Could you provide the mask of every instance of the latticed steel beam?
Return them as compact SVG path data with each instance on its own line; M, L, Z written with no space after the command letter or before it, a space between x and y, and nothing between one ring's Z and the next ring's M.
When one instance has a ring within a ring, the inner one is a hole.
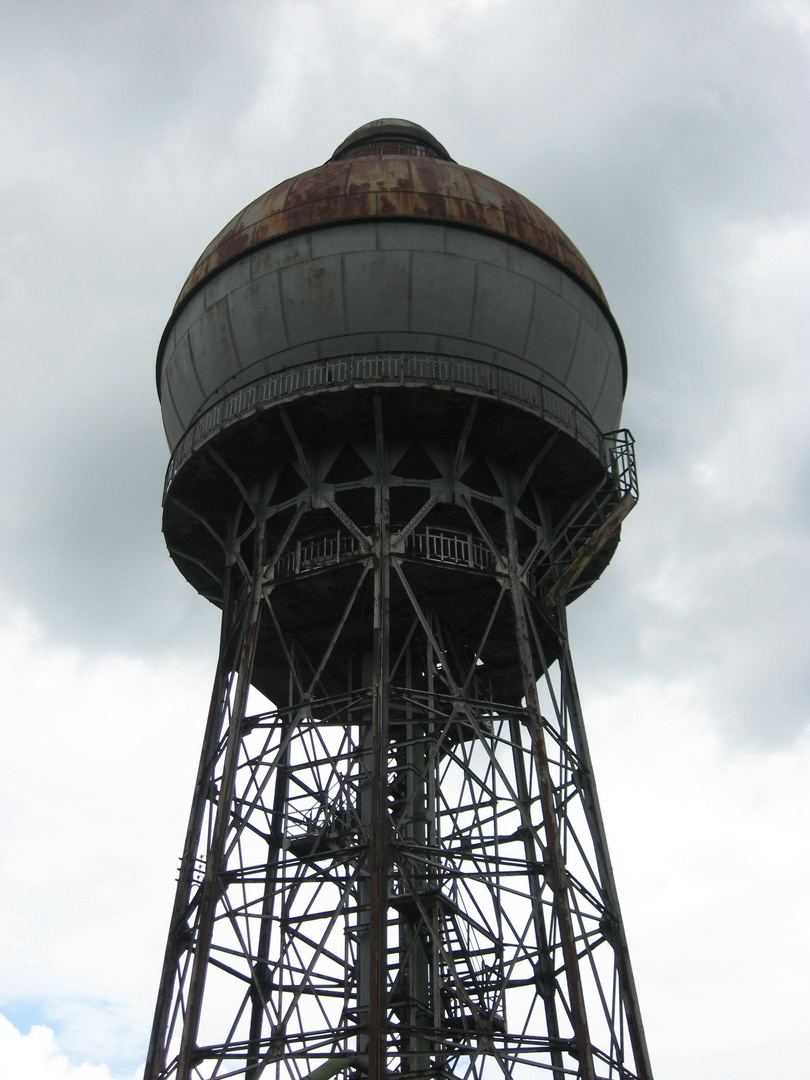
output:
M223 615L220 658L178 886L146 1073L146 1078L287 1077L350 1075L453 1078L540 1075L648 1079L650 1070L573 673L560 583L573 564L586 576L599 548L592 542L635 490L626 475L633 445L619 434L604 477L583 496L575 513L561 514L541 482L543 450L517 469L468 445L473 407L448 454L434 444L389 437L378 397L373 441L336 443L310 452L288 416L289 458L245 481L218 455L209 461L234 483L228 513L203 523L223 555L218 576ZM272 708L249 712L250 681L272 699Z

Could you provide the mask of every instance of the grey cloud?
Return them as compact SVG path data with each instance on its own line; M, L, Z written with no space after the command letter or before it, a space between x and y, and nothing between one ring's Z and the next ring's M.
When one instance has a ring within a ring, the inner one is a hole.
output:
M186 273L205 244L240 207L276 181L325 159L349 129L376 115L404 113L434 130L456 158L511 183L549 211L582 249L601 279L629 346L630 382L625 419L638 438L643 502L627 523L620 553L595 595L578 602L589 654L630 678L642 668L673 678L687 672L729 715L729 737L772 734L774 722L745 701L768 679L742 658L757 652L739 626L762 587L778 597L785 631L797 624L801 593L787 587L801 572L794 549L776 560L761 526L695 487L691 474L721 438L747 437L732 402L758 391L749 373L739 371L735 336L704 297L696 267L720 267L715 237L724 226L806 214L806 44L795 34L738 5L627 4L606 11L508 3L466 11L457 5L374 11L328 3L204 5L128 5L12 5L5 50L15 90L29 93L21 113L9 121L21 169L6 168L0 222L4 382L10 407L4 434L4 593L34 612L56 639L144 652L197 638L191 625L212 623L167 560L159 534L159 496L165 454L153 384L154 348ZM778 637L779 620L772 617L766 637L778 653L778 729L787 736L802 724L800 660ZM799 447L789 443L780 449L779 469L791 476L772 523L775 529L799 502ZM665 571L695 597L682 607L663 604L655 585ZM795 513L789 528L802 538L806 520ZM621 656L607 660L610 643L620 640ZM22 156L28 129L38 136Z

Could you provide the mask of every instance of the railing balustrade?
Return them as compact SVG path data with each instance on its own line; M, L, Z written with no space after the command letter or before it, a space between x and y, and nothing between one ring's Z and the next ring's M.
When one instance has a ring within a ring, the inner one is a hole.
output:
M496 568L495 554L474 534L441 529L427 526L413 530L404 543L404 555L492 573ZM333 533L299 541L276 562L273 577L280 579L368 554L368 548L353 534L337 530Z
M412 354L355 356L311 362L267 376L233 393L207 410L183 436L173 452L167 471L164 492L168 489L177 472L197 448L229 423L252 412L295 397L356 386L432 385L438 387L480 392L497 399L527 407L539 416L548 419L604 459L605 449L601 434L585 413L553 390L529 378L489 364L453 357Z

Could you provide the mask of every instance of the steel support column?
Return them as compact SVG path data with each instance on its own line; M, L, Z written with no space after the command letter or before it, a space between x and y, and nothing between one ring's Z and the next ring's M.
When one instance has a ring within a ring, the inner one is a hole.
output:
M310 455L289 420L290 457L249 487L240 481L220 543L225 556L221 653L166 955L146 1080L334 1076L434 1080L481 1080L539 1072L592 1080L650 1080L646 1050L585 737L563 610L546 599L562 575L588 567L581 555L626 493L612 475L555 525L554 503L542 488L542 452L530 468L510 469L467 446L474 409L450 453L388 436L379 399L374 442L337 444ZM273 703L248 708L250 682L273 693Z

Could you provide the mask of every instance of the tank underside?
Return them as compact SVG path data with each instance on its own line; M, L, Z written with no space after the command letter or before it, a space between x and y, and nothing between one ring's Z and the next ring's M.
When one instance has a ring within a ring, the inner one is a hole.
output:
M569 431L554 417L541 418L529 409L479 394L424 386L386 386L379 380L332 392L296 393L282 402L226 418L192 449L179 445L164 500L164 533L174 561L196 589L220 607L224 602L224 583L235 540L245 528L246 498L264 509L268 546L276 553L269 581L284 630L313 655L322 653L374 538L374 495L384 473L390 488L390 531L393 545L402 536L400 556L412 565L413 582L450 623L457 623L469 643L487 640L478 657L502 701L513 701L522 694L511 623L498 615L486 630L501 582L497 561L506 559L505 510L513 507L517 523L516 542L529 586L539 605L589 536L634 488L634 476L618 475L616 437L605 439L569 410ZM282 699L287 688L278 684L277 644L270 629L261 630L252 683L274 702ZM369 634L361 602L341 635L342 662L333 654L328 674L336 680L327 692L344 690L352 653ZM594 547L565 591L568 603L597 580L618 545L618 528ZM397 603L392 605L391 635L408 635L407 621L397 626ZM561 551L577 527L576 550ZM553 632L544 644L550 658L556 654ZM593 519L594 499L603 509ZM374 430L384 432L382 449Z

